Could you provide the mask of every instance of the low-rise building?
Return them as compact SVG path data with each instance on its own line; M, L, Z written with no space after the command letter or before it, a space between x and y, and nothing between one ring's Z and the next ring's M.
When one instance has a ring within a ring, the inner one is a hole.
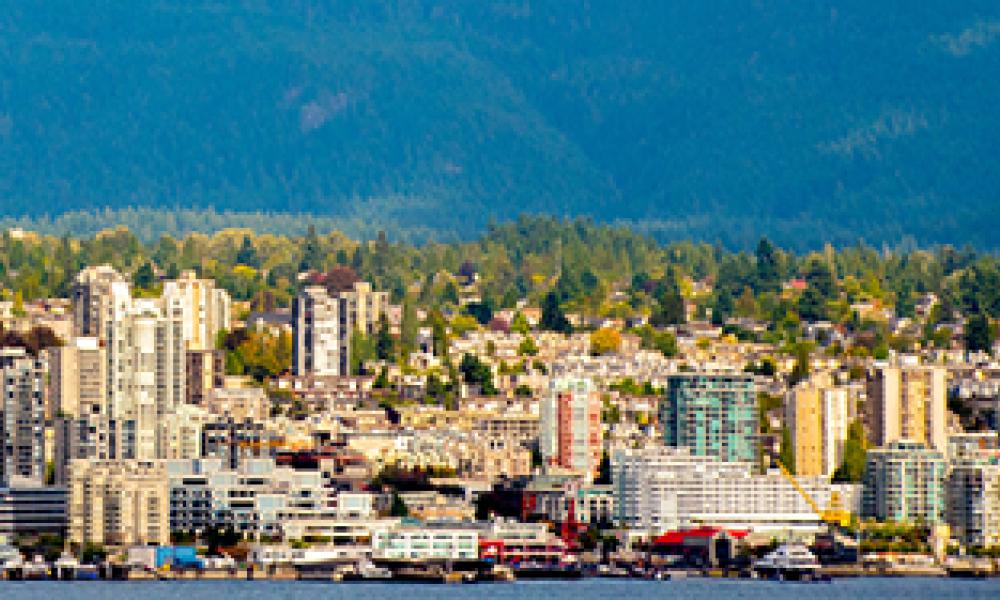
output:
M376 559L394 561L444 561L479 560L479 534L477 530L470 528L424 525L426 526L403 526L391 530L375 532L372 541L373 555Z
M15 485L10 487L0 488L0 538L14 539L22 535L52 534L61 536L65 534L67 524L66 501L66 488L35 485Z

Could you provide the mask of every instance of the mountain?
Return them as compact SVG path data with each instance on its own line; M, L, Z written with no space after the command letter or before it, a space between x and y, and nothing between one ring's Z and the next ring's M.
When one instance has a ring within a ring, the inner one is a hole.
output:
M789 247L867 242L968 243L991 250L1000 247L1000 110L1000 9L993 0L943 2L818 0L673 2L661 0L477 0L402 0L376 3L291 0L204 1L26 0L5 6L0 24L0 217L37 217L79 210L141 206L305 213L401 227L429 227L451 235L472 235L491 219L540 212L626 222L662 238L696 237L745 247L764 234Z

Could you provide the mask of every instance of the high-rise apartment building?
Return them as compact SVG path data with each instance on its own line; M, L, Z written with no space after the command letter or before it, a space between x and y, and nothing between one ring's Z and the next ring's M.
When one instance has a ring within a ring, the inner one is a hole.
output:
M789 428L795 462L793 471L800 476L832 475L842 461L844 444L847 436L848 414L848 390L833 385L828 374L820 374L801 383L787 393L785 400L785 424Z
M946 408L947 393L946 380L946 371L943 367L911 364L878 367L869 376L867 384L866 423L873 445L883 446L898 440L916 441L942 452L947 451Z
M84 385L88 396L80 395L76 411L63 411L87 422L64 423L57 438L74 444L61 453L64 460L101 457L153 459L164 455L158 446L157 423L186 401L186 349L189 339L197 345L215 340L207 332L221 320L228 324L228 297L207 283L188 276L170 284L162 298L132 299L128 282L109 265L84 269L78 276L73 290L75 329L78 337L94 337L96 342L76 341L59 360L59 403L73 409L73 394ZM101 369L93 363L102 352L105 359L103 389L105 396L103 404L92 400L102 387L99 381Z
M109 264L84 268L78 275L71 291L74 309L74 334L78 337L94 337L106 341L108 329L120 313L127 309L131 301L130 283Z
M97 337L78 337L69 341L66 345L54 347L47 350L50 370L49 393L50 417L63 417L88 418L96 416L104 416L107 397L107 359L105 349Z
M105 346L95 337L80 337L69 341L66 346L51 348L48 352L50 366L49 391L50 411L54 420L54 453L55 483L65 485L68 480L67 466L71 460L90 458L106 459L112 456L110 429L111 425L108 410L107 376L108 360Z
M1000 465L995 458L968 456L953 459L946 483L946 494L947 498L946 519L951 529L952 536L968 546L985 547L1000 547Z
M341 303L341 311L346 315L348 326L347 336L356 329L366 336L371 337L377 332L379 324L382 318L388 318L389 296L387 292L373 291L370 283L362 281L357 281L351 290L343 291L337 296Z
M45 451L45 410L44 389L46 374L46 364L41 360L28 356L19 348L4 348L0 357L0 438L0 486L10 485L14 482L21 482L41 484L45 481L46 456Z
M109 329L108 348L109 369L108 410L112 423L113 447L121 451L114 456L122 458L152 459L162 456L157 446L157 424L160 417L171 413L186 400L186 358L183 334L183 312L179 301L167 299L133 300L132 308Z
M377 334L380 321L388 315L388 293L372 291L370 283L357 281L351 289L332 295L322 286L305 287L294 300L292 314L293 338L293 374L299 376L311 375L330 376L345 376L350 374L350 340L355 331L370 338Z
M186 355L186 403L203 406L212 390L223 387L225 376L225 350L187 350Z
M294 300L292 312L293 334L293 374L297 376L313 375L328 376L337 376L348 375L350 354L349 347L350 331L347 316L341 309L341 304L339 300L330 296L324 287L312 286L304 289Z
M945 513L945 495L944 484L947 464L943 452L928 448L923 442L904 441L890 442L886 447L869 450L863 480L862 517L886 521L933 524L942 523Z
M229 294L225 290L217 288L213 280L198 279L193 271L183 271L178 279L164 282L163 299L169 301L176 300L180 306L183 326L183 336L187 349L197 351L214 349L217 335L221 331L230 329L231 300Z
M660 422L664 431L664 439L667 446L689 448L695 456L712 456L728 461L757 461L759 426L757 392L753 376L741 373L702 372L673 375L668 378L666 396L660 407Z
M542 400L540 408L539 437L542 457L545 463L593 476L597 474L602 454L601 401L593 382L585 379L556 379L551 382L549 392Z

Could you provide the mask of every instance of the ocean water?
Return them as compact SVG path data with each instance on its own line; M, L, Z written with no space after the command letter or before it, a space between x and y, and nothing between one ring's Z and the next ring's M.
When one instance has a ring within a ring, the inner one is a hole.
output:
M674 598L691 599L737 598L779 600L783 598L838 599L876 599L905 598L909 600L952 598L1000 598L1000 578L984 580L968 580L937 578L846 578L827 583L806 584L742 580L713 580L701 578L661 582L634 580L587 579L579 581L536 581L507 584L480 584L470 585L357 583L353 584L310 582L74 582L0 582L0 600L40 600L48 598L94 600L140 599L145 600L250 600L263 599L308 600L326 599L417 600L424 598L439 600L520 600L534 598L550 600L612 600L620 598L635 600Z

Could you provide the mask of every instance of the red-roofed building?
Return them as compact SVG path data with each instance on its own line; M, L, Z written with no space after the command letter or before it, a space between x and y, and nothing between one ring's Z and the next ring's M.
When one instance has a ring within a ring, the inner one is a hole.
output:
M710 567L729 566L737 556L737 547L750 533L746 530L729 530L718 527L703 526L694 529L669 531L653 540L653 553L668 562L700 567Z

